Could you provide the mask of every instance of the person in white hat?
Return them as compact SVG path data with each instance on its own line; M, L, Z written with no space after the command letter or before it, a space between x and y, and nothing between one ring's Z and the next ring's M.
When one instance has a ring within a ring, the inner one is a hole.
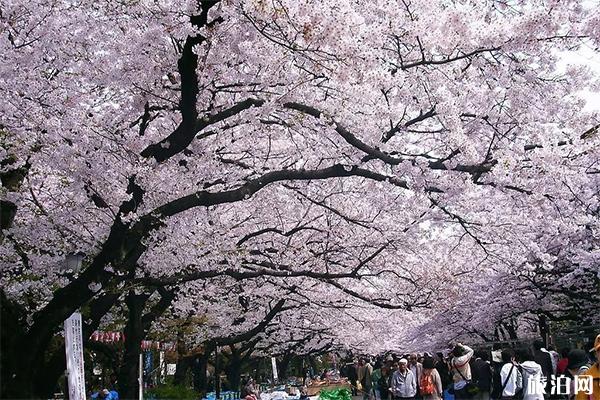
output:
M417 392L417 386L414 374L408 368L408 360L402 358L398 364L398 369L393 373L390 388L390 390L395 400L400 399L414 399Z

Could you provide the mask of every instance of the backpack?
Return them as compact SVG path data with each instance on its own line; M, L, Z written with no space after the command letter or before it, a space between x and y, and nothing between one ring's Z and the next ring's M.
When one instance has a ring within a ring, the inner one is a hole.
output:
M517 369L521 377L521 387L516 390L514 397L517 400L521 400L523 399L525 394L525 390L527 387L527 382L525 382L523 378L524 374L523 373L523 369L521 365L517 365Z
M432 375L430 374L423 373L420 380L419 385L420 394L423 395L429 395L434 394L435 390L435 387L433 381Z

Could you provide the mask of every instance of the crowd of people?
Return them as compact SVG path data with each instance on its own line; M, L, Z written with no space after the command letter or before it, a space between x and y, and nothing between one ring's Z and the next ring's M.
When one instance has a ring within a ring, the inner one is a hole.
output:
M458 343L445 355L441 353L407 354L401 355L387 354L373 360L369 357L362 357L341 369L341 373L351 383L353 395L362 395L364 400L564 400L600 400L600 335L597 335L593 347L589 351L581 349L562 349L559 355L550 345L546 350L542 341L535 341L530 348L502 348L489 351L473 349L466 345ZM258 400L258 388L251 378L242 385L240 398L246 400ZM102 389L92 394L90 399L119 400L118 394L115 390ZM305 390L300 390L300 400L309 400Z
M361 358L345 368L343 372L353 386L353 395L362 394L365 400L440 400L461 399L484 400L494 399L507 400L540 400L549 399L600 400L600 335L597 335L592 350L572 349L562 349L560 354L550 346L546 349L542 341L534 341L532 348L506 348L489 351L479 350L475 351L467 345L457 343L445 357L442 353L397 355L391 354L372 360L367 357Z

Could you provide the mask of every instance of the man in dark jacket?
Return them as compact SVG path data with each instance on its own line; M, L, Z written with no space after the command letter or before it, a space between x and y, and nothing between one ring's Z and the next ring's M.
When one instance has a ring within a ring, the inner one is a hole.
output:
M352 364L347 365L348 367L347 372L347 376L349 381L352 386L352 396L356 396L358 393L357 389L358 373L358 361L354 360Z
M537 340L533 342L534 354L534 361L541 366L542 370L542 374L547 380L546 389L546 393L551 393L551 377L553 373L552 359L550 353L545 351L543 342L541 340Z
M489 357L487 352L479 350L475 352L475 358L471 365L472 381L479 387L479 393L475 396L475 400L489 400L492 380L492 369L489 361Z
M502 394L502 384L500 374L503 364L501 355L502 347L500 343L493 344L492 352L490 353L491 357L492 377L492 389L490 397L494 399L499 399Z
M443 389L447 389L449 385L450 385L452 381L449 370L447 362L442 353L438 351L437 356L437 361L435 366L440 376L442 384Z

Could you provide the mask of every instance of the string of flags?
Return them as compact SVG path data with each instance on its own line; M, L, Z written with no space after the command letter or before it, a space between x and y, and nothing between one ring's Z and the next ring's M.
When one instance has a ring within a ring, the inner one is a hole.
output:
M172 342L167 342L149 341L145 340L141 342L141 347L143 350L147 350L152 349L164 351L175 351L176 349L176 343Z
M90 340L104 343L123 342L125 341L125 335L120 332L110 332L98 331L94 331L90 337Z
M90 340L93 341L105 343L110 343L125 342L125 334L121 332L116 332L94 331L90 337ZM176 342L164 342L148 340L141 340L141 350L149 350L151 349L163 351L176 351Z

